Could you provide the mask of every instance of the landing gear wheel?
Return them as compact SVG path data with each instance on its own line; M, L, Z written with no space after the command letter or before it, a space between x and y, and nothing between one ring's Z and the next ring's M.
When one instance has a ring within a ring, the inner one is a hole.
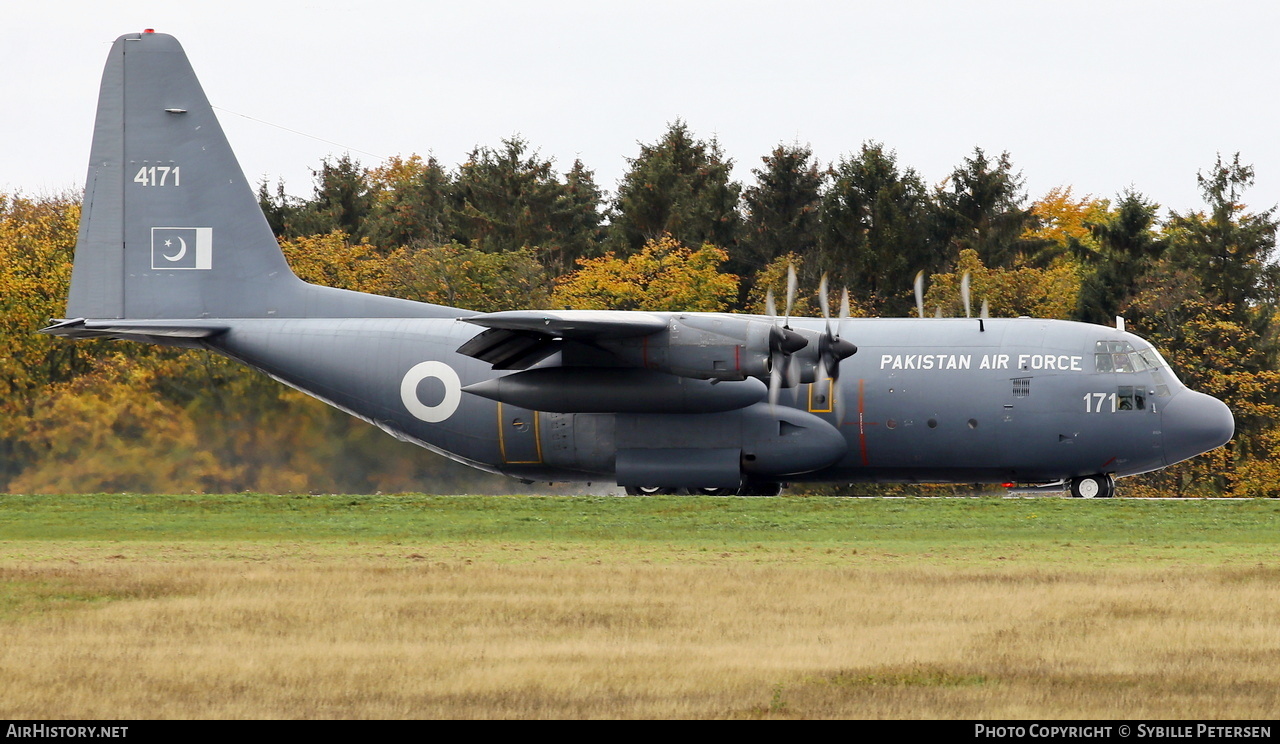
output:
M663 495L668 495L676 493L676 489L670 488L651 486L643 486L639 487L625 487L625 491L627 495L638 495L642 496Z
M728 496L737 494L738 489L731 488L709 487L688 488L689 495L714 496Z
M1071 480L1071 496L1077 498L1111 498L1115 493L1114 479L1109 473L1075 478Z
M751 481L738 490L737 494L743 496L778 496L781 492L782 488L782 484L778 482L763 482Z

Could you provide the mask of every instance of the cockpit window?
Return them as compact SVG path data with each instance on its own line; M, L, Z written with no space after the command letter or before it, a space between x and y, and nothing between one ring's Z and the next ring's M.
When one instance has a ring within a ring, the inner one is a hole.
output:
M1141 342L1136 349L1129 341L1119 340L1098 340L1095 345L1095 368L1098 373L1130 373L1150 370L1152 375L1153 389L1148 392L1157 397L1168 397L1171 393L1164 373L1172 374L1166 361L1154 348ZM1127 405L1131 408L1142 409L1144 405L1141 389L1135 387ZM1122 395L1122 409L1124 404Z
M1100 340L1095 343L1095 367L1098 372L1134 372L1134 367L1129 355L1134 349L1128 341L1106 340Z
M1169 397L1170 393L1168 385L1165 380L1163 373L1158 367L1152 371L1152 379L1155 384L1153 392L1157 397Z
M1103 340L1095 343L1095 366L1097 372L1115 372L1126 373L1160 369L1167 366L1162 358L1153 348L1136 349L1128 341Z

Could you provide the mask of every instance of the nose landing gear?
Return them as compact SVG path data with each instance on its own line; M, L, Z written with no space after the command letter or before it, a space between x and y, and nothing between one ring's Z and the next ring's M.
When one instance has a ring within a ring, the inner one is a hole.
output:
M1109 474L1100 474L1096 475L1072 478L1070 489L1072 497L1079 498L1110 498L1114 496L1115 490L1115 484L1114 477Z

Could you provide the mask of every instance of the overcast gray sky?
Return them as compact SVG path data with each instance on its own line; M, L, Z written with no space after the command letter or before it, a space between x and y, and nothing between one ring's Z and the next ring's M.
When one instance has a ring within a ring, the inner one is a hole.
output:
M942 179L976 146L1010 153L1034 199L1056 185L1072 185L1076 193L1110 197L1131 185L1170 209L1200 208L1195 172L1236 151L1257 170L1257 185L1245 198L1254 211L1280 203L1280 149L1274 124L1280 57L1280 4L1267 2L983 1L806 2L699 1L337 2L325 0L189 2L51 0L1 3L0 190L40 193L83 184L101 68L114 37L148 28L172 34L183 44L250 180L282 178L294 195L310 194L310 168L348 149L366 166L392 154L431 153L451 167L473 149L519 133L563 171L579 156L611 193L641 142L653 142L679 117L700 137L717 137L742 182L778 142L808 143L824 164L856 150L866 140L882 141L932 184ZM260 122L267 122L339 144L304 137Z

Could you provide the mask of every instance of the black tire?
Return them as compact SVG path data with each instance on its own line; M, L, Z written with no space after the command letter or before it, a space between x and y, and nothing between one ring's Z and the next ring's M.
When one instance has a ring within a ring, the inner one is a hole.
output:
M690 495L713 496L728 496L738 494L738 489L732 488L706 487L696 487L687 489Z
M1113 476L1106 474L1077 477L1072 479L1070 491L1073 498L1109 498L1114 496L1115 489Z
M625 487L625 491L627 495L639 496L668 495L676 493L676 489L663 487L649 486L647 487Z

